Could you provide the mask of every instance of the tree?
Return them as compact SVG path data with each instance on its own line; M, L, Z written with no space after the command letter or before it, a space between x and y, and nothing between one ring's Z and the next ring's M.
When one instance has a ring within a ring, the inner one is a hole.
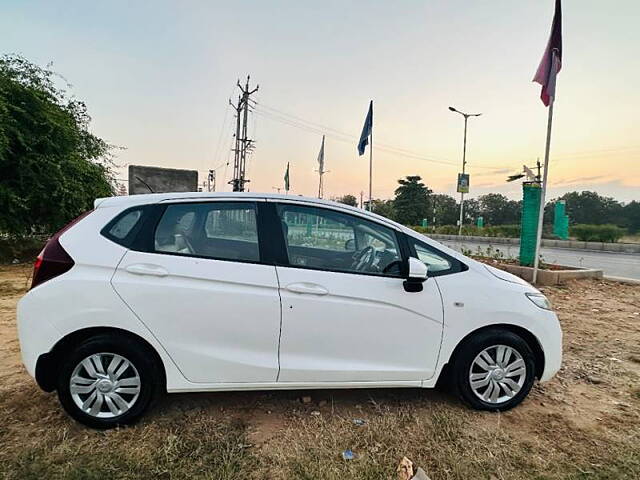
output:
M55 86L55 72L38 67L20 56L2 56L0 60L0 179L0 231L13 234L46 233L56 230L73 218L91 207L95 198L112 195L110 147L107 143L89 132L90 117L83 102L66 96L65 92Z
M358 206L358 202L356 197L354 195L348 194L341 197L336 198L337 202L356 207Z
M404 179L397 180L400 185L395 191L394 208L396 217L396 221L408 225L419 225L423 218L428 218L429 208L429 196L432 192L421 181L421 176L408 176Z
M372 202L372 212L390 219L394 219L395 217L394 203L393 200L389 200L373 199Z
M485 224L490 225L516 224L520 222L521 208L521 202L509 200L505 195L492 193L483 195L478 198L480 213L484 220Z
M618 224L622 223L622 205L613 198L606 197L602 197L595 192L589 191L584 191L580 192L570 192L559 198L566 201L566 208L571 224L606 224L604 223Z
M459 205L453 197L443 194L432 194L430 197L430 210L428 218L431 225L434 221L435 216L435 225L455 225L459 217Z
M631 233L635 233L640 231L640 202L636 201L633 201L623 206L624 225L629 231Z
M464 202L464 209L463 214L464 216L463 223L474 223L475 221L481 214L480 204L478 200L474 199L465 199ZM454 223L455 225L459 217L459 212L458 217Z

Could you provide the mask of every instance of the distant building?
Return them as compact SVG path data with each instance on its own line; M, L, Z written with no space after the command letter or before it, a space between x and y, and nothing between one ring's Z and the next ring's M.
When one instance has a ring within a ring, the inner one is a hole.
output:
M198 172L195 170L175 169L156 167L130 165L128 170L129 182L129 195L152 193L187 192L194 192L198 191Z

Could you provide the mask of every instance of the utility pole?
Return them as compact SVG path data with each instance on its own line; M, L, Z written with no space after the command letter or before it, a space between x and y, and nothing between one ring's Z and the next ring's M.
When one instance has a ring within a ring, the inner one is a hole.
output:
M209 170L207 181L207 191L209 192L213 191L214 193L216 189L216 174L215 170Z
M461 114L464 118L464 131L463 146L462 169L462 176L465 176L466 158L467 129L467 122L469 117L473 117L480 116L481 113L474 114L470 114L462 112L451 106L449 108L450 111ZM461 197L460 206L459 230L458 235L460 236L462 233L463 222L464 200L464 191L460 191Z
M330 172L324 169L324 152L325 136L323 135L322 141L321 148L318 155L318 161L319 167L317 171L319 175L318 199L322 199L324 195L323 175Z
M432 224L435 229L436 223L436 201L434 197L433 202L433 219Z
M229 102L236 112L236 126L234 156L234 168L233 177L230 183L234 192L239 191L241 192L245 190L245 183L250 182L245 178L246 168L246 159L247 153L251 153L253 146L253 140L247 138L247 124L249 108L249 102L250 96L258 90L259 85L250 91L249 85L250 77L247 76L246 84L243 87L238 80L237 85L241 92L236 106L229 99Z

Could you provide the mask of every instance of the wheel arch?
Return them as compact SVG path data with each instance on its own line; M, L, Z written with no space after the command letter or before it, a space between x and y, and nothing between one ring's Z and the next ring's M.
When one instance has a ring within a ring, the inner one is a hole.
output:
M41 355L36 362L35 375L36 380L41 389L47 392L55 390L56 381L59 369L65 352L87 339L97 335L106 333L115 334L130 338L140 344L153 357L154 361L158 367L161 378L159 379L165 390L166 388L166 370L163 362L160 356L156 350L147 340L140 336L127 330L113 327L90 327L78 330L68 334L57 342L49 352Z
M484 331L499 329L511 332L521 337L529 346L534 354L535 364L535 376L539 379L543 374L545 366L545 357L544 352L540 343L536 336L530 331L520 326L511 324L493 324L481 327L469 333L458 342L446 363L443 367L439 376L438 381L442 380L448 377L448 373L454 360L462 348L470 338Z

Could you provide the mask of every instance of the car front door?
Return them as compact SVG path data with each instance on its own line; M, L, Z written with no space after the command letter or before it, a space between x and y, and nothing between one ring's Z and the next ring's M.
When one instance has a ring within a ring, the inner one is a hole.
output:
M279 382L374 382L417 381L432 377L436 366L443 326L443 313L441 297L436 282L427 280L422 291L412 293L405 291L400 273L404 256L401 249L401 233L389 226L335 209L282 202L277 205L277 213L286 249L286 260L277 266L282 304L282 322Z
M148 230L149 241L145 251L129 250L120 263L112 281L115 290L161 343L189 381L197 383L275 382L278 371L278 342L280 330L280 304L275 266L264 263L264 238L259 238L257 224L257 202L237 201L212 201L196 203L173 203L165 205L157 226Z

